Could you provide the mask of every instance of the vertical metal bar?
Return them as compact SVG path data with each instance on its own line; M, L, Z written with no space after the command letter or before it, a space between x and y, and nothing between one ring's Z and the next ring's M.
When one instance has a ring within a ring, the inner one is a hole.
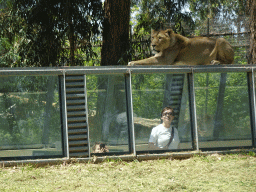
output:
M252 146L255 147L256 147L256 115L255 109L256 111L255 90L255 79L253 70L252 68L252 72L248 72L247 74L248 86L249 99L250 113L251 126L252 142Z
M194 150L199 150L198 137L197 125L196 110L195 92L194 87L194 74L192 73L194 72L186 74L188 75L188 82L189 96L190 114L191 127L192 141L192 145Z
M210 20L211 19L207 18L207 37L209 37L210 33Z
M69 160L69 148L68 135L68 131L67 114L67 110L66 93L66 88L65 75L65 71L63 71L63 76L61 78L62 96L62 108L63 124L63 138L64 136L63 140L64 142L62 146L64 147L64 156L66 156Z
M130 153L131 153L136 156L135 141L134 121L133 116L133 109L132 92L131 74L131 72L129 69L128 73L125 74L125 80L126 96L127 114L128 125L129 135L129 147Z
M208 102L209 88L208 90L209 84L209 73L207 73L206 76L206 94L205 92L206 97L205 102L205 107L204 105L205 109L205 114L208 114Z
M88 109L87 94L87 86L86 75L84 75L84 84L85 100L85 108L86 112L85 110L86 116L87 131L88 145L88 149L89 157L91 157L90 150L90 144L89 129L89 123L88 119L89 121L88 116L89 112Z

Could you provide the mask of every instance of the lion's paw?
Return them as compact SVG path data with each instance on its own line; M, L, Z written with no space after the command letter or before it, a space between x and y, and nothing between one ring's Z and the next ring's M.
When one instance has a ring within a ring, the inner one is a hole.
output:
M134 66L134 62L132 61L128 63L128 66Z
M211 63L211 65L220 65L220 61L214 60L212 60Z

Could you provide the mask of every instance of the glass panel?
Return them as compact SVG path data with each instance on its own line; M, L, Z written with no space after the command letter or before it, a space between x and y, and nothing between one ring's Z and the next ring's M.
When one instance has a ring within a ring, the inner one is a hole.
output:
M164 107L170 106L174 108L175 112L175 117L172 123L173 127L177 128L178 136L180 142L179 149L192 149L191 138L190 118L189 114L188 93L187 82L186 78L184 74L140 74L138 75L133 75L132 78L133 103L136 146L136 151L143 151L158 150L157 148L153 148L148 146L150 136L153 135L152 129L160 124L161 124L161 112ZM178 149L174 146L175 142L174 142L169 145L172 146L168 149ZM169 136L165 140L169 141L170 137ZM159 138L157 133L155 138ZM166 150L167 149L161 148L162 149Z
M251 130L250 119L249 104L247 80L247 76L246 73L231 73L223 74L217 73L209 74L203 73L205 74L195 74L195 90L196 100L197 118L199 138L199 147L202 148L230 147L245 146L252 146L251 137Z
M87 75L87 90L89 117L89 130L91 151L92 153L113 152L125 152L129 151L128 140L128 127L126 111L125 79L123 75L114 75L110 76L106 75ZM100 144L101 144L101 149L98 149Z
M11 157L34 156L47 156L62 155L62 139L60 109L58 87L58 77L49 76L30 76L26 77L0 77L0 153L0 157Z

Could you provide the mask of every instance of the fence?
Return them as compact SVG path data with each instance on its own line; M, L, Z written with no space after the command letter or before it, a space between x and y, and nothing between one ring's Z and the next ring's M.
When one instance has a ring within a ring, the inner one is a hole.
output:
M237 149L253 149L255 145L255 71L255 65L224 65L222 66L161 66L129 67L125 66L109 67L81 67L59 68L5 68L0 71L1 90L0 97L0 133L1 137L0 146L0 160L18 160L60 158L69 159L74 157L89 159L93 156L129 155L136 156L144 154L162 154L166 152L183 152L190 155L193 150L209 151ZM160 112L163 107L168 105L173 105L176 115L173 125L178 128L180 143L180 148L173 150L150 150L147 145L151 129L160 122ZM103 153L96 153L94 146L98 143L105 145L108 149Z

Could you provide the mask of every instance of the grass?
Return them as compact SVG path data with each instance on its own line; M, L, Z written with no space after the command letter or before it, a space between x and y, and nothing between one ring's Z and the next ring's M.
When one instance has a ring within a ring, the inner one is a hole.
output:
M80 163L65 164L42 167L36 167L32 165L13 167L0 168L0 191L29 191L93 191L170 191L247 191L255 191L256 187L256 160L255 153L240 155L225 155L197 156L184 160L173 160L169 159L157 160L125 162L120 160L116 161L108 161L99 164L87 163L86 164Z

